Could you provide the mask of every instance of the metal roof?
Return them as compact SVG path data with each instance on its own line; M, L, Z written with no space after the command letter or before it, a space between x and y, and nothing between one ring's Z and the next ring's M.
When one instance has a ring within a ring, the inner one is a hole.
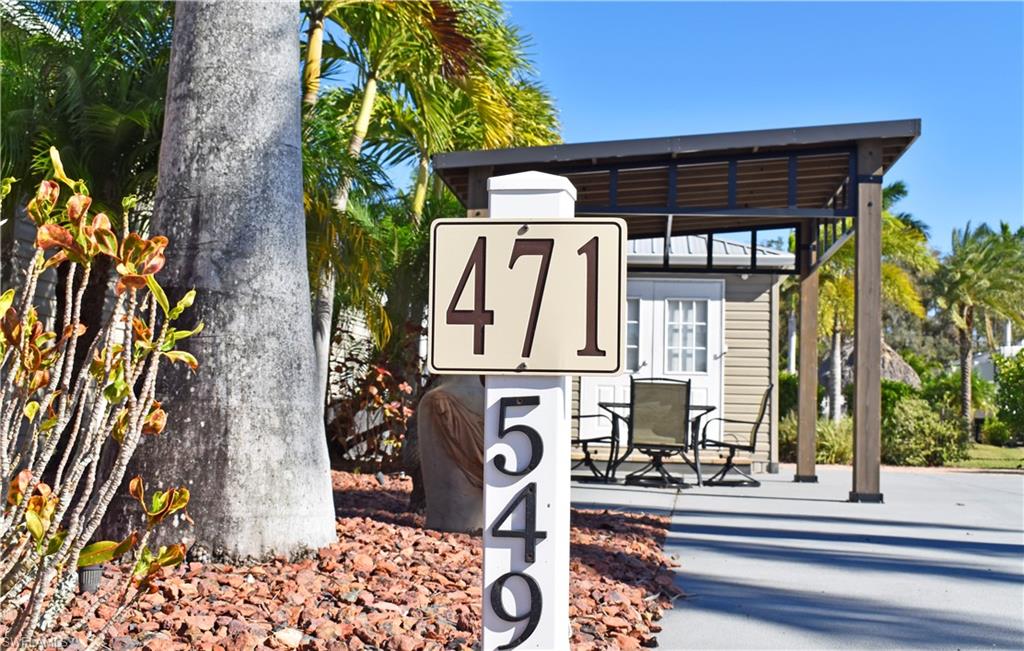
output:
M845 144L874 139L891 140L891 149L887 145L887 169L921 133L921 119L898 120L691 135L503 149L453 152L433 156L434 167L444 178L446 170L485 166L573 163L613 159L666 156L674 158L713 153L730 153Z
M859 187L881 185L884 175L922 132L920 119L899 120L599 142L440 154L433 157L435 171L473 216L488 207L487 179L531 170L566 177L577 191L575 210L577 216L625 218L630 239L749 232L755 243L758 232L790 229L798 233L797 251L815 249L812 265L817 266L830 257L855 231L859 213ZM718 251L711 251L704 268L710 272L715 267ZM756 267L759 250L750 250L750 268ZM670 256L663 256L663 267L671 266ZM779 273L781 267L774 267L765 273Z
M676 266L692 266L705 265L707 258L707 235L692 235L690 236L675 236L670 239L669 250L669 264ZM713 241L713 253L715 262L719 264L740 266L750 261L750 244L715 237ZM664 238L629 239L627 252L630 263L661 263L664 257ZM791 253L764 246L757 246L758 265L765 267L786 267L794 264L795 256Z

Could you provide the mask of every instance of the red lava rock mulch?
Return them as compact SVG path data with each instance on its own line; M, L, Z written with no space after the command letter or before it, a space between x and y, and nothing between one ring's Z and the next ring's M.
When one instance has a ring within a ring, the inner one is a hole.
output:
M143 597L136 608L108 629L106 644L113 649L211 649L237 651L259 648L286 649L461 649L478 647L481 610L481 539L477 536L424 530L422 516L404 511L412 484L407 478L386 478L383 487L373 476L334 472L338 542L309 559L296 562L277 561L248 567L190 563L162 582L160 591ZM571 593L572 643L573 649L632 649L655 645L656 622L678 593L673 583L672 563L660 551L668 518L653 515L574 510L572 524ZM87 611L96 596L83 594L73 602L62 623ZM87 628L98 631L114 608L103 605Z

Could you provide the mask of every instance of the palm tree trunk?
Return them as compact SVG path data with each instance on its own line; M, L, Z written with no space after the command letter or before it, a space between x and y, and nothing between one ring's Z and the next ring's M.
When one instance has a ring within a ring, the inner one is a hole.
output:
M787 322L788 350L787 371L791 374L796 374L797 367L796 362L797 335L796 314L792 310L789 314Z
M830 362L830 388L829 413L832 421L837 422L841 420L842 416L841 402L842 398L842 337L837 314L834 318Z
M327 402L327 390L329 375L329 365L335 297L336 275L332 267L328 266L319 271L313 315L313 339L316 364L316 377L322 414ZM349 155L354 159L359 157L373 114L377 91L377 78L371 73L368 77L364 86L360 110L349 146ZM340 185L333 201L335 210L341 215L346 211L351 187L351 179L346 179Z
M163 435L146 438L133 470L143 476L148 486L188 485L194 532L168 526L155 531L163 542L194 536L193 555L198 558L263 559L278 554L290 555L330 544L336 539L326 440L315 382L302 196L300 85L298 58L299 2L254 3L221 1L177 3L152 232L169 236L168 262L160 277L172 302L195 286L198 298L182 326L205 322L204 333L187 341L202 367L194 374L177 367L163 369L161 394L173 426ZM124 528L139 515L126 490L107 513Z
M307 13L308 24L307 33L307 50L303 78L303 84L304 90L303 103L308 106L314 106L317 101L321 78L321 69L324 21L324 13L317 7Z
M429 179L429 157L425 152L421 152L418 164L417 173L413 197L412 210L412 216L414 223L419 224L423 213L428 189Z
M964 318L967 328L958 329L960 374L961 378L960 395L963 444L969 443L973 429L973 408L972 385L973 357L973 343L972 339L973 327L973 310L969 307L964 310Z

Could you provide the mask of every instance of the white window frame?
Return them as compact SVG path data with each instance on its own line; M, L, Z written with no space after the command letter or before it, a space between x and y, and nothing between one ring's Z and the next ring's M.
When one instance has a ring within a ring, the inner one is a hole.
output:
M707 375L710 366L708 358L708 337L710 300L702 298L686 299L668 298L663 301L664 336L663 347L663 367L666 373L681 375ZM680 319L685 312L684 305L688 303L692 305L693 321L670 321L670 303L678 303ZM679 328L680 345L676 347L670 347L669 343L670 331L674 325ZM679 355L680 369L672 369L670 352L677 351ZM690 326L694 332L693 346L689 345L684 335L686 326ZM697 303L703 303L705 307L705 318L703 322L697 320ZM704 351L704 371L697 370L697 351ZM703 346L699 345L696 335L698 326L704 326L704 333ZM691 352L692 369L686 368L684 352Z

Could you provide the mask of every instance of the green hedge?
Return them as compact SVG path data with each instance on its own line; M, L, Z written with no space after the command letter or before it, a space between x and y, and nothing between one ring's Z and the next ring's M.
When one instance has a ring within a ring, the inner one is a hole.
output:
M882 462L889 465L939 466L951 463L964 458L964 449L955 423L942 418L930 403L918 397L910 395L895 402L888 414L883 415L882 432Z
M994 362L996 367L998 386L995 399L998 411L999 420L1006 425L1009 430L1010 435L1007 442L1014 438L1024 438L1024 350L1012 357L994 356Z
M882 426L882 462L889 465L933 466L949 464L964 457L955 422L945 420L924 400L918 397L912 389L889 386L883 401L885 411ZM826 419L818 420L816 459L818 463L847 464L852 463L853 451L852 419L847 417L837 423ZM779 452L781 461L794 462L796 458L797 422L795 414L791 413L780 421L779 434ZM894 386L900 383L887 383Z

